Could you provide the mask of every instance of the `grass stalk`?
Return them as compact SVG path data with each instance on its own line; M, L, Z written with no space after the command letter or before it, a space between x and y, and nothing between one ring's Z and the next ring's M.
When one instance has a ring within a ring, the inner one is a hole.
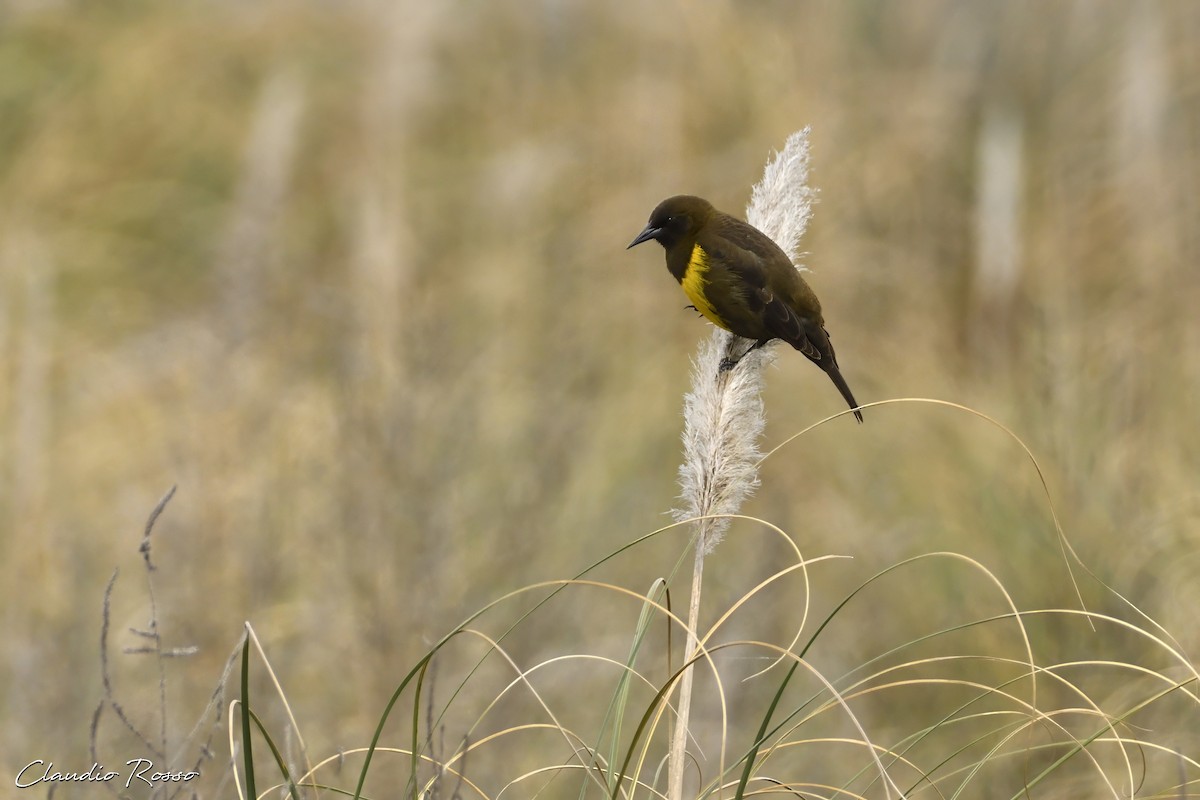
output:
M758 485L759 441L765 422L762 394L763 369L773 357L768 347L746 352L752 343L719 329L703 344L694 363L692 391L685 398L683 443L684 459L680 469L681 505L676 518L695 520L695 557L683 662L690 663L697 648L704 561L722 539L730 518ZM815 192L808 185L808 127L790 136L782 150L774 155L766 166L762 179L753 189L746 220L773 238L794 261L800 239L810 218ZM693 678L690 666L681 676L676 721L670 744L667 799L682 800ZM738 362L732 370L722 371L721 364L727 357Z

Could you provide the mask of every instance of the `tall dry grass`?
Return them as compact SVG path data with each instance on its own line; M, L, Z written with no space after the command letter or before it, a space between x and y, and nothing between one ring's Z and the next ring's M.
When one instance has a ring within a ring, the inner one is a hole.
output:
M671 505L687 356L707 331L686 313L670 278L621 252L655 201L684 190L736 209L769 150L800 125L813 122L814 182L825 190L804 246L848 379L863 402L918 394L966 402L1020 430L1044 464L1061 518L1086 562L1195 650L1200 368L1197 95L1199 14L1193 4L968 4L932 1L914 4L541 4L502 2L455 15L421 11L427 4L254 5L6 4L0 55L0 552L5 564L0 753L84 762L88 717L100 695L97 644L103 590L114 565L135 576L144 513L172 483L180 490L159 527L159 613L167 645L200 647L169 684L173 728L189 729L248 618L288 670L289 696L300 699L310 749L328 753L372 727L398 676L438 635L498 592L576 570L652 526ZM857 572L829 576L830 598L882 567L928 550L955 549L995 568L1024 608L1074 604L1039 487L1013 442L966 416L928 407L880 408L856 436L826 425L762 465L767 486L748 510L798 531L819 551L854 554ZM766 376L767 442L779 441L840 404L809 365L784 357ZM887 606L899 641L948 596L981 613L952 568L935 564L921 580L896 584ZM741 548L705 580L714 601L748 575L770 574L778 550ZM831 629L824 653L854 665L876 649L881 632L864 621ZM145 594L122 580L112 596L113 635L146 624ZM657 546L622 566L623 585L649 585L675 551ZM127 656L113 666L120 689L156 685L153 666ZM1037 635L1048 656L1092 634L1051 620ZM764 611L761 634L787 639L787 619ZM1118 640L1128 660L1147 654L1141 639ZM1118 610L1097 590L1086 597L1094 611ZM529 637L517 655L561 644Z

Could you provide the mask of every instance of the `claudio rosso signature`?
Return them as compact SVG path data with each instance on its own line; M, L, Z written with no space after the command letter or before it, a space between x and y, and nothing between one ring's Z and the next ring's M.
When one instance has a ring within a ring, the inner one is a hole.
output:
M108 783L119 780L125 788L142 783L151 787L166 783L183 783L198 778L199 771L157 771L152 760L137 757L126 762L124 771L111 771L95 762L87 771L65 771L56 769L53 762L37 759L24 766L16 776L15 782L16 788L28 788L44 783Z

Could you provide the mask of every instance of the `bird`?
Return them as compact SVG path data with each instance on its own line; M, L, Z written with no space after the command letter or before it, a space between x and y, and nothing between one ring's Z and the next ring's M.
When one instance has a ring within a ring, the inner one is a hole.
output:
M626 249L654 239L664 247L667 269L680 284L695 310L714 324L738 336L755 341L740 358L774 340L782 340L806 356L829 376L860 424L863 418L857 402L841 373L825 324L819 299L781 248L767 235L741 219L717 210L704 198L680 194L664 200L652 211L647 224ZM732 368L737 362L726 358L721 365L721 372Z

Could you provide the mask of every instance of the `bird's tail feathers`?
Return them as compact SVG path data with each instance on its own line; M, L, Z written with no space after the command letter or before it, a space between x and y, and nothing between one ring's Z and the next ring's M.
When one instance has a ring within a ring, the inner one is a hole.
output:
M857 408L858 404L853 395L848 385L844 379L835 363L834 363L826 371L838 390L851 408L855 417L860 424L863 422L863 417L861 412Z

